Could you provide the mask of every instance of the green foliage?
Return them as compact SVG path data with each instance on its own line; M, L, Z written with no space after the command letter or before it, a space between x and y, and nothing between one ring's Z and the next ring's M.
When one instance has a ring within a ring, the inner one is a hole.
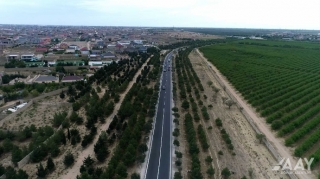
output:
M54 170L55 166L55 165L51 157L49 157L47 161L47 163L46 170L50 172Z
M231 172L230 171L228 168L224 168L221 172L221 175L226 179L230 177L231 176Z
M215 171L211 165L210 166L207 170L206 172L210 178L211 177L215 174Z
M205 160L208 164L212 163L213 159L212 160L211 156L207 156Z
M98 141L97 142L94 146L94 151L98 160L98 161L103 162L107 157L109 153L107 145L107 136L105 132L102 132L99 137Z
M131 175L131 179L140 179L140 175L136 173L134 173Z
M262 41L259 42L250 40L239 41L234 40L212 46L208 46L200 48L206 58L208 58L252 106L255 107L271 126L272 129L278 131L278 136L285 137L285 144L288 146L296 145L295 156L302 156L311 151L313 147L319 143L320 136L316 134L320 123L320 119L318 115L320 104L319 76L319 55L318 44L306 42Z
M6 138L3 142L2 145L5 153L6 152L10 152L14 147L14 145L10 139Z
M200 142L203 150L207 150L209 147L209 143L208 145L207 139L203 126L200 124L199 123L198 129L198 133Z
M180 143L176 138L173 143L175 146L179 147L180 145Z
M183 178L181 172L179 171L177 172L175 172L174 177L174 179L182 179Z
M68 113L64 111L64 112L55 113L52 121L54 127L59 127L66 118L67 114Z
M61 91L60 96L61 99L64 99L65 97L65 95L63 91Z
M189 107L189 102L186 100L185 99L182 103L182 109L183 107L186 111Z
M37 173L36 173L39 178L44 178L46 176L47 172L41 163L40 162L40 166L37 166Z
M177 137L181 134L180 133L178 128L175 128L173 132L173 136L176 137Z
M65 155L64 160L63 162L66 167L67 167L71 166L74 162L74 158L73 154L72 154L69 152Z
M221 119L217 118L215 121L215 122L218 127L222 127L222 123Z
M15 169L11 167L7 167L6 170L6 179L27 179L29 178L28 174L24 171L20 169L18 171L14 170Z
M175 154L178 159L181 159L183 155L181 152L177 151L175 151Z

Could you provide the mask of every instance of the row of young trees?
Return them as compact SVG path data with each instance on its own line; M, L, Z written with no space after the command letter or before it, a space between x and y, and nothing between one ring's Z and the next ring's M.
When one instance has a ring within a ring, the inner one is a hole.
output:
M189 154L191 157L191 165L190 178L203 178L201 171L201 163L198 157L200 151L197 142L198 138L204 152L207 148L208 150L209 146L203 127L199 124L197 132L194 127L193 120L196 122L200 121L200 117L198 114L198 104L202 106L203 104L200 93L197 87L201 88L202 87L201 83L198 83L196 74L192 73L192 66L187 66L188 62L187 58L189 51L180 51L178 56L175 61L176 66L176 70L178 78L178 86L180 90L180 99L183 99L182 105L181 107L186 111L184 125L185 123L185 130L188 144L189 148ZM207 170L207 173L210 177L214 175L214 170L210 162L210 164ZM191 104L191 109L193 116L189 113L189 103L188 98ZM175 175L175 179L180 178L181 174L180 172ZM193 97L193 93L199 103L197 104ZM202 113L209 119L208 113ZM206 107L202 110L206 112Z
M219 127L222 137L226 144L228 148L228 149L233 150L234 148L234 147L231 140L229 135L223 127L223 126L222 122L220 118L217 118L215 121L217 127Z
M152 109L154 112L155 105L154 96L157 96L159 85L154 86L154 88L147 87L149 79L147 77L149 73L154 73L152 72L158 68L151 68L153 69L144 71L144 77L139 80L134 84L126 95L116 116L112 120L106 132L101 133L97 142L94 147L94 151L98 162L104 162L109 153L108 146L112 145L118 138L118 145L114 148L113 154L108 163L108 167L104 170L98 168L88 169L88 168L80 170L81 174L78 178L93 178L98 175L102 178L111 178L115 177L120 178L126 178L128 175L127 169L136 164L143 163L145 159L145 152L147 151L147 147L142 138L143 134L148 134L151 128L150 123L147 116L154 116L149 113ZM140 178L138 174L134 174L130 177ZM149 65L157 65L152 63Z

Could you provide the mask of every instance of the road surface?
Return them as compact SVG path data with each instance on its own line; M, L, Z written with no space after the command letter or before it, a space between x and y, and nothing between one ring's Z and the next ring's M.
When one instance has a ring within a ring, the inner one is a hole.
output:
M159 100L158 103L153 135L151 141L151 149L149 158L147 160L146 172L144 178L147 179L171 179L171 148L172 140L171 142L172 128L171 130L172 124L171 113L172 103L172 92L171 94L172 86L172 74L171 69L172 65L172 51L165 57L160 86Z

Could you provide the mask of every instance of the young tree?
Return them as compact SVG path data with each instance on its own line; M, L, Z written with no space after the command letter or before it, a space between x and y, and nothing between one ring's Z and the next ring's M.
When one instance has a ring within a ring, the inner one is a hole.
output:
M213 160L211 157L212 156L207 156L205 160L209 165Z
M88 168L89 168L93 165L95 161L89 156L88 157L87 156L83 162L84 165Z
M182 109L183 107L186 111L189 107L189 102L186 100L184 100L182 104Z
M131 175L131 179L140 179L140 175L136 173L134 173Z
M70 131L68 127L67 132L68 135L67 135L69 142L71 138L71 136Z
M36 173L39 178L44 178L45 177L47 173L42 164L40 162L40 166L37 166L37 173Z
M206 172L208 175L210 179L215 173L215 171L211 165L210 166L207 170Z
M61 143L64 145L66 145L66 137L63 131L60 136L61 138Z
M54 170L55 166L55 165L51 157L49 157L47 161L47 166L46 167L47 171L51 171L50 172Z
M179 141L176 139L175 139L173 143L174 145L179 147L180 145Z
M99 87L98 85L96 89L97 93L100 93L101 91L100 85Z
M214 83L212 81L208 81L207 84L209 87Z
M175 172L174 177L174 179L182 179L183 178L181 172L179 171L180 172Z
M256 134L256 138L258 139L261 144L264 138L265 140L265 135L261 133L260 134Z
M61 99L64 99L65 97L65 95L63 91L61 91L60 96Z
M175 151L175 154L178 159L181 159L183 155L181 152L177 151Z
M231 173L228 168L224 168L221 173L222 176L226 179L230 177L231 175Z
M64 163L66 167L67 167L71 166L74 162L74 158L73 153L72 155L69 151L65 156L64 159Z
M117 175L121 177L122 178L126 178L128 174L127 171L127 167L122 163L124 162L120 162L117 166L115 171Z
M98 141L97 142L94 146L94 151L98 160L98 161L103 162L107 157L109 153L107 146L107 137L106 132L102 132L99 137Z

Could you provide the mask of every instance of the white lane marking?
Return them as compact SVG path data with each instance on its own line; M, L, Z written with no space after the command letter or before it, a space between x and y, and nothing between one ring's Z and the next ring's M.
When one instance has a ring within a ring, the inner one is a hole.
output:
M165 110L163 107L163 115L162 124L161 139L160 150L160 154L158 168L157 179L159 179L159 172L160 166L161 156L162 144L163 134L164 118Z
M154 118L154 122L153 126L152 133L150 141L150 150L148 156L146 167L144 179L146 179L147 174L148 170L149 163L150 159L150 157L152 150L153 143L153 139L155 128L157 122L156 117L157 119L158 107L161 95L161 88L163 80L163 77L164 75L162 71L161 76L159 89L158 96L158 101L156 107L156 112Z

